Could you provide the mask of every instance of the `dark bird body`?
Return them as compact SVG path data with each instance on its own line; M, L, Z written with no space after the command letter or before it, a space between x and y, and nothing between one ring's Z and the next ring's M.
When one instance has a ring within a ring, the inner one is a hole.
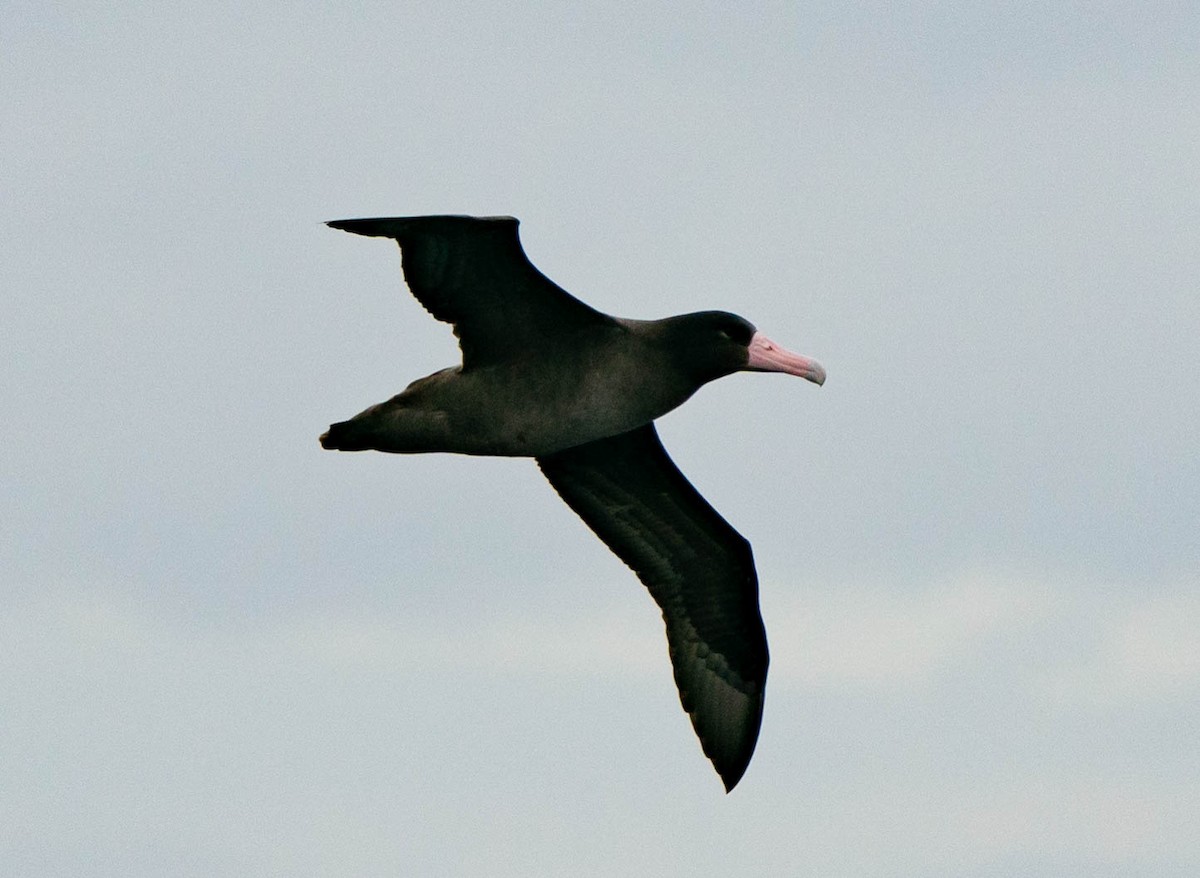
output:
M436 216L334 221L328 225L360 234L394 238L400 244L405 278L413 293L435 318L454 324L464 362L413 382L403 393L329 429L320 439L326 449L534 457L557 492L646 585L663 612L676 682L703 748L729 790L740 779L752 755L760 726L768 659L751 547L700 495L673 464L658 440L652 421L686 401L702 384L738 370L784 371L822 384L825 372L815 362L780 349L740 316L710 311L651 321L614 318L592 309L553 284L528 261L518 240L516 219Z

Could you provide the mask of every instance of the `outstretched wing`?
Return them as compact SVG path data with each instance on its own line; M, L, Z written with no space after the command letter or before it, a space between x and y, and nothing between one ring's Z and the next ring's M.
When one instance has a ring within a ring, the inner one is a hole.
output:
M549 340L574 330L613 322L611 318L582 303L541 274L526 256L518 239L518 220L511 217L426 216L338 220L327 223L331 227L363 235L394 238L401 246L403 273L411 292L436 319L453 324L467 369L513 358L546 345Z
M652 424L537 459L539 466L559 495L642 581L663 611L670 654L682 704L690 716L702 747L729 790L741 779L754 750L761 722L768 657L766 637L758 605L757 578L750 545L703 498L670 460Z

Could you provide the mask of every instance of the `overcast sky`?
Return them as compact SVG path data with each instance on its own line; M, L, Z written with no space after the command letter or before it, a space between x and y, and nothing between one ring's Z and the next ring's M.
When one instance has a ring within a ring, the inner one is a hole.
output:
M7 2L0 31L0 413L0 872L10 876L489 875L1193 876L1200 867L1200 389L1200 16L1194 3L454 4L51 4ZM711 385L659 424L664 443L697 488L754 544L773 659L760 746L741 785L726 797L677 702L658 612L638 582L554 495L531 461L323 453L320 432L458 357L454 338L406 293L395 246L326 229L328 218L446 213L515 214L530 259L560 284L607 313L646 319L716 306L742 314L783 345L823 361L827 385L745 373Z

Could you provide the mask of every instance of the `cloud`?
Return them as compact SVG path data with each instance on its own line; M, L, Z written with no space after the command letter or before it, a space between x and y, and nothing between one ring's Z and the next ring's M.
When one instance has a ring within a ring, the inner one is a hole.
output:
M1103 598L1092 601L1076 600L1071 607L1074 625L1092 630L1090 647L1064 658L1042 676L1038 684L1042 692L1056 699L1111 705L1119 703L1141 704L1194 695L1200 685L1200 598L1183 585L1175 589L1147 590L1136 595ZM1109 588L1102 591L1121 593L1123 589Z
M259 619L184 619L100 590L50 589L0 615L0 641L12 646L0 687L16 718L0 745L16 774L0 809L26 845L50 845L61 825L86 824L77 860L103 849L122 863L129 850L153 847L156 869L182 848L227 860L230 874L263 858L344 849L349 860L399 850L383 829L396 820L445 822L449 835L463 790L513 808L512 791L543 760L573 760L569 783L643 783L637 771L594 767L593 748L611 759L626 758L630 740L661 712L666 734L645 746L686 777L703 764L687 745L687 728L667 694L670 684L661 623L648 600L613 609L564 604L538 615L497 615L493 606L412 613L304 610ZM868 850L884 835L896 856L945 862L1143 862L1146 849L1184 857L1195 778L1186 771L1192 742L1183 734L1145 742L1161 722L1185 729L1190 713L1178 694L1196 681L1196 602L1182 587L1142 601L1139 591L976 572L926 585L813 588L765 605L773 646L773 714L760 758L757 792L744 805L787 816L778 843L792 851L799 836L819 845L860 826ZM410 787L438 777L442 817L431 817ZM646 710L608 735L595 725L626 713L611 707L643 699ZM251 826L264 821L289 840L264 853ZM349 810L341 824L324 819L330 795ZM791 780L804 776L809 803L798 812ZM288 837L285 826L322 827L310 837ZM519 807L541 807L532 786ZM374 839L365 853L352 846L365 833ZM652 817L654 797L630 825Z
M456 670L524 676L609 676L632 677L667 673L667 654L660 621L651 608L638 605L636 614L611 611L594 617L545 615L531 618L483 613L465 618L368 618L345 614L335 618L302 617L279 624L268 637L280 653L299 653L307 660L330 666L403 664L415 661L443 668L448 674Z
M772 650L772 683L824 689L871 689L928 686L937 677L996 649L1009 650L1031 669L1031 684L1042 696L1090 700L1153 699L1181 693L1200 683L1200 599L1185 590L1134 591L1107 585L1052 584L1032 578L975 572L917 587L895 584L801 587L784 599L764 588L763 609ZM162 617L112 591L51 590L8 610L3 621L4 639L21 651L84 659L89 656L140 664L253 653L256 661L274 667L302 664L338 671L348 668L382 670L415 662L445 670L543 676L640 678L664 673L666 653L660 618L648 600L552 608L538 615L497 612L494 606L476 614L463 606L428 613L358 612L341 605L334 611L305 610L257 620L192 621ZM1025 654L1023 643L1055 643Z
M1129 858L1149 848L1176 852L1180 847L1180 833L1189 821L1186 791L1153 789L1136 780L1107 778L1054 778L1023 776L1011 780L1006 786L967 796L948 817L956 826L968 847L986 855L1038 854L1113 862Z
M1033 695L1059 700L1137 703L1178 697L1200 686L1200 599L1186 585L1169 583L1152 589L1102 582L1080 582L1065 576L1055 583L1040 577L975 572L916 587L905 584L799 588L788 599L773 598L769 588L763 598L772 648L772 682L822 689L859 690L927 687L938 676L979 661L1008 660Z
M1039 584L982 574L973 574L913 590L903 585L807 589L783 606L770 611L774 679L811 687L855 687L868 688L922 685L936 673L962 660L987 639L1010 635L1014 628L1024 629L1045 617L1053 603L1051 595Z
M1200 677L1200 596L1188 594L1132 608L1113 633L1113 665L1116 677L1130 689L1161 688L1175 688L1194 684Z

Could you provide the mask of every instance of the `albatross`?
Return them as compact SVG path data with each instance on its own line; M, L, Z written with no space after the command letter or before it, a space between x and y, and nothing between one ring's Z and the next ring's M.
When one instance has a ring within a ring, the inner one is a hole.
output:
M761 725L769 650L758 601L758 582L750 544L693 487L663 449L653 423L711 381L738 371L782 372L822 385L826 372L815 360L784 350L739 315L707 310L653 321L616 318L591 308L549 280L526 258L514 217L425 216L336 220L326 225L355 234L395 239L400 246L404 279L413 294L435 319L454 325L463 362L412 382L402 393L328 429L319 439L326 450L404 453L440 452L533 458L556 492L645 585L662 612L677 691L703 749L729 792L743 776L754 750Z

